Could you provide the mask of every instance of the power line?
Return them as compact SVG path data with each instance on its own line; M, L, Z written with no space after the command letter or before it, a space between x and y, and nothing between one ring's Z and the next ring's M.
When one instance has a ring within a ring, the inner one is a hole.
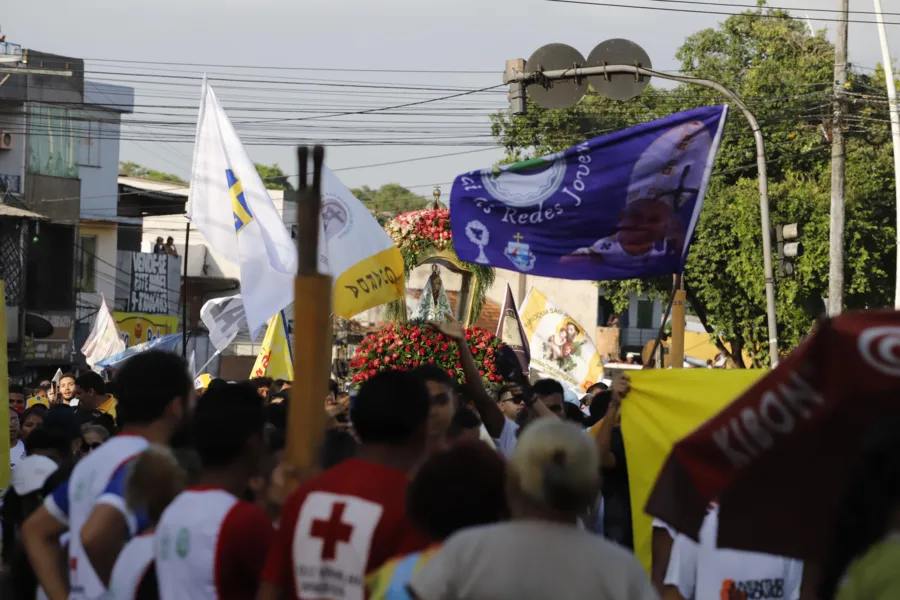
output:
M647 1L672 4L679 4L698 5L728 7L735 8L758 9L759 5L740 4L694 0L647 0ZM766 5L762 7L771 10L817 12L841 14L842 10L836 9L812 8L788 7L782 7ZM876 15L880 13L874 11L858 10L848 10L849 14ZM900 16L900 13L884 12L883 16ZM843 21L839 18L838 21Z

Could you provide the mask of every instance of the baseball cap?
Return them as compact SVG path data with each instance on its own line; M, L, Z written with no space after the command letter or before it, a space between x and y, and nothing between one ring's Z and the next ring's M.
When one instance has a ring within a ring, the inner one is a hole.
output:
M55 472L58 468L57 463L48 457L40 455L31 455L22 460L12 472L11 486L19 496L25 496L41 489L49 476Z

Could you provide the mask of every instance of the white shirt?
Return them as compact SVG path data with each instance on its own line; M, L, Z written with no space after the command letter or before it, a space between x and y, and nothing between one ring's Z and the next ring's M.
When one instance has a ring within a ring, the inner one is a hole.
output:
M99 597L107 590L91 565L81 543L81 529L96 505L105 504L112 506L121 512L128 525L130 535L134 536L147 526L147 521L126 508L124 494L130 461L150 445L146 439L135 436L118 436L111 439L77 463L70 477L45 499L44 506L59 522L67 526L72 535L68 546L69 579L70 589L69 600L87 600Z
M511 458L517 442L517 433L520 426L506 417L500 437L494 440L497 450L508 460Z
M154 555L154 534L139 535L128 542L121 551L115 563L111 573L109 589L105 600L134 600L141 582L153 563Z
M718 505L709 511L699 532L699 544L681 533L675 537L664 582L668 585L675 585L686 600L721 600L723 588L730 582L739 590L745 592L748 598L755 598L795 600L799 598L802 576L803 562L778 556L759 553L716 548L718 529Z

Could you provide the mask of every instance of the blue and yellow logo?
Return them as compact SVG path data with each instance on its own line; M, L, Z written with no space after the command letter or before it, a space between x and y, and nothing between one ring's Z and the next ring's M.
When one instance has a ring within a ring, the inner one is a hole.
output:
M235 230L237 234L254 219L250 211L244 195L241 182L235 175L231 169L227 169L226 172L231 197Z

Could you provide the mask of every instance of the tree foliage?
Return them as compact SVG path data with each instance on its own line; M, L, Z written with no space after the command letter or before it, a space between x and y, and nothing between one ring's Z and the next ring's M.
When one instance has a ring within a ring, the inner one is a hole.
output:
M280 166L276 162L272 165L266 165L259 163L254 163L257 171L264 184L267 189L275 189L289 191L293 191L294 188Z
M365 185L360 188L351 189L352 193L374 214L381 224L402 213L425 208L428 203L422 196L416 194L396 183L388 183L375 190Z
M808 333L824 309L823 300L828 293L831 105L834 50L822 31L812 35L803 23L780 11L762 7L729 18L714 29L705 29L688 37L677 53L683 75L713 79L738 93L758 119L765 138L772 225L799 222L805 254L798 259L793 278L776 278L780 351L789 351ZM752 130L734 102L684 273L690 305L720 347L741 365L741 352L746 350L756 364L768 363L766 307L755 147ZM845 303L849 309L889 305L893 294L895 249L893 169L886 104L873 98L883 98L883 78L853 72L848 91L845 256ZM493 115L493 134L506 149L508 162L562 150L582 140L698 106L724 103L719 93L686 83L670 89L649 86L639 99L620 103L591 94L568 110L545 110L529 102L527 115L510 119L503 112ZM599 282L617 309L625 308L630 292L669 297L672 280Z
M179 183L188 183L178 175L173 174L146 168L134 162L120 162L119 167L118 174L122 176L142 178L152 180Z

